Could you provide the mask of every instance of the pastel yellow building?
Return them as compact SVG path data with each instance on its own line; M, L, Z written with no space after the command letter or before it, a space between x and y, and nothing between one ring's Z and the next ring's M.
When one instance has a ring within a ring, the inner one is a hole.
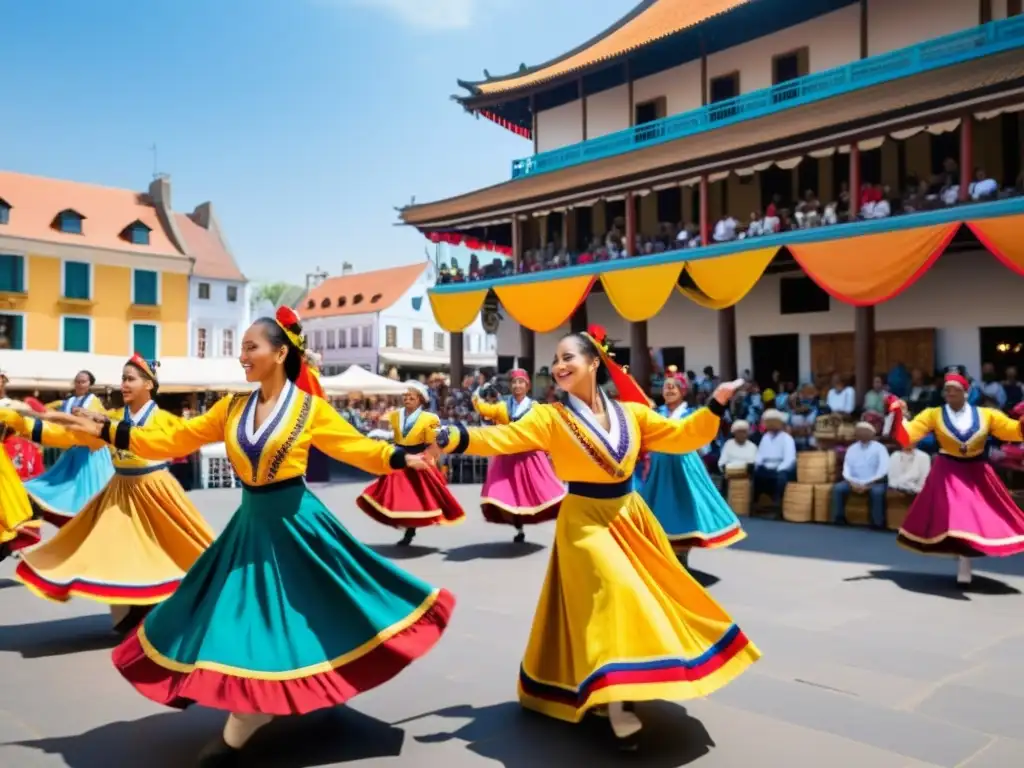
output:
M169 179L157 178L146 193L0 171L0 348L126 356L136 351L148 359L188 355L189 277L193 264L171 208Z

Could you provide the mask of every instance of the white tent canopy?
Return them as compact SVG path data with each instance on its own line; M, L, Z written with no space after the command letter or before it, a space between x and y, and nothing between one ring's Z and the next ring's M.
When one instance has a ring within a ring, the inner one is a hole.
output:
M359 366L353 364L344 372L335 376L321 378L321 383L327 395L342 395L356 392L368 395L402 395L409 388L401 382L374 374Z

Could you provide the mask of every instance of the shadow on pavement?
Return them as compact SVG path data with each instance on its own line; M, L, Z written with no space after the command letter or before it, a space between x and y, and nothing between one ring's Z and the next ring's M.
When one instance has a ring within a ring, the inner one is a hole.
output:
M606 719L593 717L574 725L525 711L514 701L485 707L460 706L425 714L418 717L447 717L471 720L455 730L416 737L422 745L462 741L471 752L498 762L507 768L535 768L539 766L586 766L590 768L618 767L627 761L649 768L676 768L689 764L710 752L715 744L701 722L689 715L682 706L662 702L639 704L636 710L645 723L636 755L623 754L617 748Z
M445 553L445 560L451 562L470 562L476 560L499 559L517 559L529 556L546 548L542 545L528 541L521 543L515 543L510 541L477 543L449 549Z
M960 601L970 601L969 594L990 595L1018 595L1022 592L1015 587L998 580L984 576L974 575L972 582L966 585L957 584L955 577L955 570L943 575L931 573L925 573L895 570L873 570L864 575L843 579L848 582L871 580L880 580L889 581L904 590L920 594Z
M16 587L22 587L21 583L17 581L12 579L5 579L0 579L0 590Z
M367 546L379 555L394 560L408 560L421 558L436 554L440 551L438 548L413 544L409 546L399 546L395 544L372 544Z
M712 574L691 567L687 569L690 575L704 588L709 588L720 581L720 578Z
M167 712L134 721L123 721L102 726L75 736L16 742L12 744L61 757L68 768L109 768L113 767L184 768L195 764L196 757L205 744L219 736L226 714L216 711L196 708L185 712ZM258 732L246 747L241 764L249 768L307 768L399 756L404 742L404 731L354 710L344 707L304 716L277 720Z
M0 652L17 652L25 659L41 658L114 648L121 638L113 631L110 614L104 613L33 623L0 627Z

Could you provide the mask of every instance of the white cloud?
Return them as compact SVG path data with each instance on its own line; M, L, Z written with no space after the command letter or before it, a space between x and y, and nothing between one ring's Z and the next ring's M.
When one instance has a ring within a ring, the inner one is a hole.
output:
M466 29L473 23L477 6L477 0L347 0L350 5L376 9L394 16L407 25L422 29L439 30Z

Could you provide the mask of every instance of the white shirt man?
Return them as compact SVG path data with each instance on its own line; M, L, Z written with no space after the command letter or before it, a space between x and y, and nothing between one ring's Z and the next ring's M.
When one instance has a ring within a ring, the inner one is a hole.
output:
M857 441L847 449L843 465L843 480L834 486L832 494L832 518L834 523L845 524L846 520L845 513L846 502L851 492L868 495L872 526L878 529L884 529L886 525L885 503L889 460L888 452L884 446L875 440L876 432L872 424L863 421L856 424L855 431Z
M926 453L915 447L912 447L893 453L889 459L888 480L888 487L904 493L916 495L921 491L930 469L930 458Z
M747 421L739 420L734 422L731 428L732 437L726 441L721 452L718 463L721 470L729 468L744 468L756 462L758 447L748 439L749 425Z
M855 392L853 387L847 386L839 389L840 385L837 385L828 391L827 400L827 404L830 410L836 414L847 415L852 414L855 408Z
M787 483L795 479L796 447L793 437L783 429L786 418L784 414L773 408L765 411L762 417L762 421L766 428L756 451L754 477L754 492L755 498L762 493L767 493L772 497L773 505L780 507Z

